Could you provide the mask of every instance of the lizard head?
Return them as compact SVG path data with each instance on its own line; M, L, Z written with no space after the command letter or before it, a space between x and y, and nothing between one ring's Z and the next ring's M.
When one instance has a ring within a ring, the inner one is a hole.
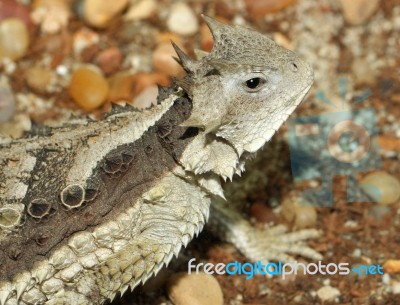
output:
M179 57L178 61L188 73L186 77L177 83L191 96L193 108L190 118L182 125L189 126L195 126L226 140L234 147L239 155L245 152L253 153L265 144L300 103L313 83L313 72L311 67L293 52L278 45L271 39L250 29L223 24L209 17L203 16L214 36L214 46L209 54L198 60L191 59L178 48L174 46Z

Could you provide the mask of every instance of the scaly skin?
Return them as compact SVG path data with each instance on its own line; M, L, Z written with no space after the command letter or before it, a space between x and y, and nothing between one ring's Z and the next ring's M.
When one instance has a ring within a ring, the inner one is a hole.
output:
M139 113L128 107L116 110L101 121L96 122L84 120L60 128L45 130L39 134L19 140L0 140L0 304L99 304L144 282L166 264L201 230L207 221L211 204L212 222L251 259L259 259L260 250L271 250L271 258L280 252L293 251L309 256L314 256L291 244L300 237L290 234L284 245L275 249L253 243L252 238L260 239L264 235L217 203L224 195L220 179L229 179L243 171L245 161L268 141L306 95L313 81L312 69L292 52L280 47L267 37L248 29L221 24L210 18L204 17L216 39L212 52L199 60L192 60L176 47L180 62L188 75L178 82L180 88L173 88L160 92L158 105ZM305 238L315 236L315 232L306 232Z

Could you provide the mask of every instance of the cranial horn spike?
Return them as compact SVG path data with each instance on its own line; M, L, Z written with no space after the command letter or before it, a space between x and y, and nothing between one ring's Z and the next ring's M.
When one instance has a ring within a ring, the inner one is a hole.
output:
M215 38L222 30L223 26L225 26L224 24L208 16L201 14L202 18L204 19L212 33L214 37Z
M172 41L171 42L171 43L175 51L178 56L178 58L174 57L175 60L183 67L185 71L189 73L194 71L194 61L181 49Z

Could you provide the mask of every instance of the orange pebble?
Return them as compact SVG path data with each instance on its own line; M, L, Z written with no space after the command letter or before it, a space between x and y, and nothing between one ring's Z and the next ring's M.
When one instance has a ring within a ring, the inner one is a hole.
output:
M383 268L385 272L390 273L399 273L400 271L400 260L388 260L383 264Z
M83 109L89 111L93 110L101 106L105 101L108 94L109 88L108 84L103 75L94 68L88 66L84 66L79 68L73 72L69 86L68 91L69 95L73 98L76 104Z

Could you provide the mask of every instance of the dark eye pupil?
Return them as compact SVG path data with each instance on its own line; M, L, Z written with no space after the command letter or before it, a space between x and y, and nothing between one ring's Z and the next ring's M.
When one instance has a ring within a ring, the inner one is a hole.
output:
M260 83L260 78L253 78L247 81L246 82L247 87L251 89L255 89Z

